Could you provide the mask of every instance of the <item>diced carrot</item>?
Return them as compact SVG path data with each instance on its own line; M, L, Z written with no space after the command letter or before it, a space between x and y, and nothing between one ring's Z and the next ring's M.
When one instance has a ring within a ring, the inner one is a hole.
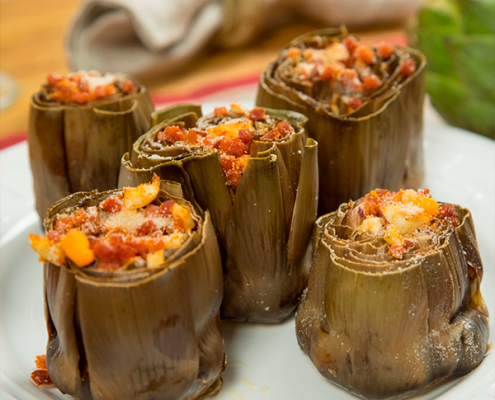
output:
M78 267L84 267L92 263L95 259L93 250L91 250L89 241L84 233L78 229L71 229L62 239L60 243L63 250L68 258L72 260Z
M222 117L228 115L229 113L226 107L218 107L214 109L214 116L217 117Z
M152 183L144 184L140 184L137 188L132 188L128 187L123 189L124 193L123 198L123 204L125 209L130 210L134 210L139 208L144 207L151 203L156 197L160 189L160 179L154 172L152 180Z

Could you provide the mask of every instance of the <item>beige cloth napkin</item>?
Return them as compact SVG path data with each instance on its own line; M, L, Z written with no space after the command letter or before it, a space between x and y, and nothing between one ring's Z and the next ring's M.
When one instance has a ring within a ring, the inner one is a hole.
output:
M166 74L183 66L194 56L201 52L212 42L224 47L235 47L249 42L268 24L273 25L275 21L287 19L287 15L303 15L323 21L330 25L337 26L341 24L353 25L392 21L405 18L418 9L420 0L84 0L71 23L67 40L68 60L72 70L89 69L124 72L140 77L157 74Z

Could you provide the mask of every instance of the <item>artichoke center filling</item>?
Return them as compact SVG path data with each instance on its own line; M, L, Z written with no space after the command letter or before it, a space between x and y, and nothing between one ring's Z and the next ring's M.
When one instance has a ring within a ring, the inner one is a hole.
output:
M103 75L97 71L78 71L63 75L52 73L48 74L45 89L50 100L60 103L74 102L81 104L100 99L119 93L126 94L133 94L137 91L133 81L121 74L112 74L108 73Z
M31 245L44 261L63 266L67 257L79 267L86 267L93 264L96 269L111 270L146 267L157 268L164 264L166 258L175 252L189 237L196 226L189 209L172 200L161 202L157 198L160 188L160 179L155 175L152 183L142 184L136 188L124 188L122 192L111 195L96 206L70 208L57 215L52 228L47 229L46 237L29 234Z
M297 47L290 47L282 53L282 66L288 79L293 82L317 88L316 92L311 95L327 105L330 111L336 115L341 115L351 113L363 107L365 101L378 89L383 86L385 81L389 76L389 66L394 50L394 46L383 42L373 46L364 45L351 35L343 39L335 37L328 38L314 37L311 43L303 43ZM402 78L406 78L413 74L416 69L416 63L408 56L403 56L399 65L399 72Z
M370 238L381 238L389 245L389 251L392 256L398 259L402 259L403 255L410 249L422 247L436 237L446 222L450 222L455 227L459 225L457 213L451 204L440 205L431 196L428 189L410 190L401 190L397 193L377 188L366 195L356 203L351 202L342 223L351 228L350 236L345 239L366 240Z
M263 108L257 107L250 111L245 109L239 103L232 103L230 111L225 107L215 108L212 119L205 125L197 128L187 129L172 125L164 128L156 134L154 141L159 146L172 147L176 146L207 147L218 151L223 171L228 185L235 190L239 184L251 154L251 143L253 139L265 142L282 141L294 134L295 130L290 122L284 121L269 117Z

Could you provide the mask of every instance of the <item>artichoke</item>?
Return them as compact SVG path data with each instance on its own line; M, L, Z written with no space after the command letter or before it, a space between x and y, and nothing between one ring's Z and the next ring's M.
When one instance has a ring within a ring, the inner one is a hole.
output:
M422 137L425 57L418 51L398 46L394 47L383 43L370 47L359 42L344 29L324 29L303 35L295 39L284 48L275 62L269 64L261 76L256 105L297 111L309 117L308 134L319 143L319 175L325 178L320 181L319 215L331 212L341 203L361 196L375 187L385 187L395 190L406 187L418 188L424 176Z
M135 142L131 154L123 155L119 186L133 186L149 180L153 173L164 179L180 182L186 197L201 210L208 210L216 230L223 262L224 282L223 318L243 321L278 322L294 311L307 280L304 258L307 251L312 228L316 217L318 174L317 167L317 142L307 138L304 125L308 119L298 113L287 111L255 108L250 113L235 103L230 112L224 107L215 108L215 113L203 116L199 106L187 105L177 106L154 113L155 126Z
M470 211L459 206L435 202L426 190L392 193L382 190L375 190L357 202L342 204L337 211L319 218L316 224L314 239L314 257L310 273L308 289L304 295L296 316L296 332L299 344L325 378L358 396L369 399L384 399L411 394L433 382L451 375L469 372L481 362L486 352L489 332L488 311L480 292L483 268L477 244L473 221Z
M95 72L87 74L83 73L71 74L66 77L51 74L41 90L32 96L30 106L30 117L28 137L30 163L32 171L37 212L42 220L47 210L56 201L72 193L81 191L117 189L121 157L138 136L150 128L150 116L154 108L146 88L122 74L99 76ZM90 90L95 81L99 85Z
M495 4L495 0L429 0L416 17L410 21L408 28L409 43L420 50L428 57L428 65L426 75L426 89L435 108L451 124L479 133L488 137L495 138Z
M44 262L44 276L45 312L48 334L46 361L49 376L58 389L81 400L141 399L195 399L219 389L226 361L220 326L220 307L223 290L221 263L215 232L208 212L203 220L194 210L193 206L182 198L180 186L175 183L160 183L155 178L154 183L131 189L75 193L55 203L48 211L44 222L47 234L46 238L30 234L31 244ZM142 230L154 224L158 227L152 234ZM143 224L136 227L136 221L143 220ZM171 196L165 189L179 196Z

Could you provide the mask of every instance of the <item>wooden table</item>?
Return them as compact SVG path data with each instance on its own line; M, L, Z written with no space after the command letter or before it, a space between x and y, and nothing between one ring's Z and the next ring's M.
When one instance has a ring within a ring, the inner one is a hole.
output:
M15 78L20 85L20 93L16 102L0 112L0 140L26 132L28 124L28 109L30 96L37 91L49 72L65 73L69 71L64 54L64 37L71 17L80 0L1 0L0 5L0 69ZM194 68L189 68L174 75L143 82L153 94L174 95L192 91L196 88L216 82L239 78L261 72L267 63L275 59L280 48L293 38L307 31L324 27L321 23L310 21L302 21L266 32L255 44L239 49L224 51L211 51L194 61ZM402 35L403 31L400 25L394 25L355 30L361 38L368 40L379 39L383 37Z

